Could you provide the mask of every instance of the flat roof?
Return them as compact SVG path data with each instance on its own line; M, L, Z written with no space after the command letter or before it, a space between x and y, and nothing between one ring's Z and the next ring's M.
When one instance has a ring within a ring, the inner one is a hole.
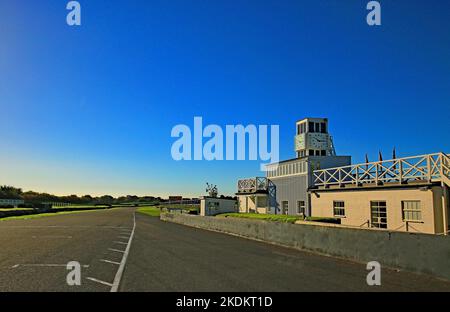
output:
M341 155L339 156L306 156L298 158L294 158L269 164L265 165L268 166L279 164L283 164L285 163L292 162L302 160L306 160L309 158L313 159L328 158L332 157L333 158L348 157L352 157L348 155ZM345 165L348 166L350 165Z
M386 188L395 189L403 189L418 188L436 186L440 185L440 182L435 182L422 181L418 182L411 182L406 184L392 183L388 183L376 185L371 183L363 184L358 186L351 184L347 184L341 187L337 185L334 185L327 188L319 186L314 186L309 188L308 191L312 193L329 192L336 192L367 191L371 191L379 189L388 189Z
M296 121L296 123L298 123L309 119L312 120L321 120L328 121L328 118L318 117L307 117Z

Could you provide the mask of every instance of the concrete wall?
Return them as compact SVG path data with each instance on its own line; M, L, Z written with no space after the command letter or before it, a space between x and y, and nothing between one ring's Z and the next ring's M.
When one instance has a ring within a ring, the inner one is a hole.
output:
M364 263L371 261L378 261L384 267L398 268L414 272L430 274L450 280L450 237L421 234L416 234L363 229L356 229L311 225L304 225L235 218L209 217L175 214L161 214L161 220L178 223L195 227L238 235L248 238L264 241L298 249L306 250L353 260Z
M439 186L426 190L422 190L418 188L385 188L365 190L362 188L354 190L345 190L339 189L335 191L332 190L322 191L311 195L312 216L317 217L334 217L333 206L333 201L344 201L345 205L345 217L341 218L341 224L351 226L360 226L371 219L371 201L386 201L387 209L387 225L389 230L406 231L406 223L402 218L402 201L421 201L422 222L409 222L408 227L408 232L414 232L434 234L443 232L442 221L442 190ZM438 216L436 221L436 212Z
M200 202L200 216L212 216L223 213L237 212L237 205L236 200L207 197L203 197Z

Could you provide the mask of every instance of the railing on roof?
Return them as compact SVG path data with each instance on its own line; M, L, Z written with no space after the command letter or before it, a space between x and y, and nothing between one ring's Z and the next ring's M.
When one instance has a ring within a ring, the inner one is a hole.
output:
M365 163L354 165L313 171L313 178L314 186L328 187L334 185L344 186L351 184L358 186L365 184L373 184L377 185L387 183L404 183L426 181L430 182L439 181L446 183L450 183L450 157L443 153L432 154L374 162Z
M254 193L260 191L268 191L269 183L268 184L268 179L264 177L254 177L256 178L243 179L238 181L238 193Z

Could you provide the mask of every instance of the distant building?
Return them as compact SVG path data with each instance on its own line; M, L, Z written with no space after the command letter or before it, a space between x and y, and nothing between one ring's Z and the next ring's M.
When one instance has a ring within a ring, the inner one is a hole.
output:
M181 196L169 196L168 200L171 201L182 201L183 199L183 197Z
M306 118L296 122L295 150L297 158L284 161L267 166L267 172L266 177L261 177L239 180L237 193L240 212L252 212L311 216L309 189L312 185L313 170L348 165L352 162L350 156L336 156L332 138L328 130L328 118Z
M14 208L18 208L18 206L24 204L24 200L18 199L0 199L0 206L13 206Z

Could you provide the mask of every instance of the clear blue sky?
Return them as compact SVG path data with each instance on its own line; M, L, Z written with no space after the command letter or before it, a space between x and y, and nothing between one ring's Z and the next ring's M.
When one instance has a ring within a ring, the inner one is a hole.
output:
M293 138L296 120L306 116L328 117L338 154L353 155L353 162L362 161L366 152L373 160L380 149L388 156L395 145L399 156L445 151L450 152L449 130L450 110L450 2L441 0L421 1L404 0L382 1L382 26L374 28L366 24L366 0L272 0L201 0L136 0L118 1L82 0L82 26L74 29L66 24L66 0L0 0L0 183L59 194L121 194L156 195L181 194L189 196L203 195L206 181L218 184L220 193L233 194L237 178L259 175L259 162L244 161L218 162L174 162L170 155L172 127L179 123L193 124L193 116L202 116L207 124L280 124L281 159L294 157Z

